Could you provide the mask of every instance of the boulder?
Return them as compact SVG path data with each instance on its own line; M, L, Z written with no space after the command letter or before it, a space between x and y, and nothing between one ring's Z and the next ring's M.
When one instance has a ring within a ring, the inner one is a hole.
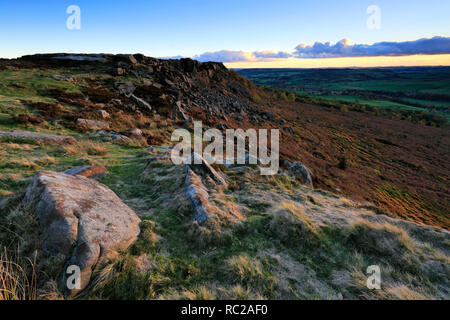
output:
M118 63L120 65L126 65L133 64L137 64L138 62L135 56L136 55L124 54L118 54L114 56L114 58Z
M283 132L284 131L287 133L291 134L295 134L295 132L293 128L291 127L286 126L286 127L283 128Z
M76 123L79 127L84 129L91 130L109 130L109 124L106 123L101 121L84 119L78 119Z
M183 108L181 106L181 101L177 101L175 105L174 111L173 114L173 119L175 120L179 119L185 121L186 121L190 118L189 117L185 112Z
M240 172L249 171L250 169L249 167L245 166L237 166L239 167L234 167L229 170Z
M107 169L103 166L101 165L97 165L95 166L84 166L72 168L64 171L63 173L74 176L83 176L87 178L94 179L99 179L105 177L108 173Z
M205 223L210 216L210 213L208 212L209 202L209 197L207 189L202 182L201 178L187 165L185 185L186 187L186 195L189 199L192 205L193 211L193 215L192 219L201 225L201 224Z
M311 187L313 187L312 176L313 175L310 169L308 168L303 164L301 162L295 161L290 167L288 171L289 175L290 175L305 184Z
M130 97L136 89L136 87L130 81L120 82L119 81L114 83L114 87L119 91L119 94L124 95L128 97Z
M107 111L103 110L97 110L96 113L99 114L100 117L104 119L109 118L110 116L110 115Z
M138 137L142 136L143 134L142 130L141 130L137 128L132 128L126 131L126 132L129 136Z
M193 60L189 58L184 58L180 59L181 66L184 72L191 73L195 70L196 66L196 62Z
M32 207L40 223L43 250L53 256L62 256L66 258L66 263L62 270L62 291L65 297L72 297L86 287L97 264L128 248L136 239L140 231L139 226L140 220L134 212L118 198L116 194L99 182L80 176L73 176L61 173L41 171L33 179L26 191L23 204ZM69 266L76 266L80 268L81 287L77 289L68 289L66 278L66 271Z
M73 137L41 133L37 132L33 132L17 130L5 132L0 131L0 137L3 138L20 139L27 140L31 140L39 142L46 144L58 145L65 144L76 144L77 142Z
M125 69L124 69L120 67L119 66L116 70L116 74L117 76L121 76L125 75Z
M197 168L203 170L220 185L224 186L225 188L229 187L223 176L216 171L203 157L198 154L194 152L192 153L191 162L194 169L196 169Z
M98 137L102 139L103 140L101 141L118 143L127 144L132 142L132 140L126 136L116 132L112 131L99 130L99 131L89 134L90 137Z
M73 77L69 76L64 76L56 74L55 74L51 76L54 80L62 81L73 82L76 80Z
M151 111L152 109L152 108L149 103L148 103L144 100L140 98L139 98L132 94L130 97L138 106L139 108L144 110L147 111Z

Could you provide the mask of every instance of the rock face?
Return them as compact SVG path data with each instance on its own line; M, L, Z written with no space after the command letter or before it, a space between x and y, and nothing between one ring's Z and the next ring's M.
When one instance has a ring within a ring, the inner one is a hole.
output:
M103 166L99 165L95 166L83 166L69 169L64 171L63 173L73 176L83 176L87 178L94 179L99 179L107 175L108 173L107 169Z
M201 178L187 165L186 174L186 178L185 182L186 190L186 194L191 202L193 209L193 221L197 221L200 225L207 221L211 214L208 212L209 200L208 202L209 197L207 189L202 182Z
M95 265L119 251L127 249L135 240L139 233L140 218L127 206L107 187L93 180L80 176L72 176L62 173L43 171L37 174L28 188L22 204L32 206L39 220L42 232L43 250L52 255L64 255L67 259L63 271L62 289L66 297L72 297L88 285ZM81 273L81 289L69 289L66 284L65 271L71 265L79 266Z
M23 131L17 130L6 132L0 131L0 138L8 138L19 139L32 140L48 144L60 145L61 144L76 144L76 140L73 138L68 136L64 136L49 134L34 132Z
M101 121L84 119L78 119L76 123L78 124L76 125L85 129L92 130L109 130L109 124L106 123Z
M313 187L312 176L312 171L300 162L296 161L290 167L288 171L289 175L293 176L299 180L303 183L311 187Z

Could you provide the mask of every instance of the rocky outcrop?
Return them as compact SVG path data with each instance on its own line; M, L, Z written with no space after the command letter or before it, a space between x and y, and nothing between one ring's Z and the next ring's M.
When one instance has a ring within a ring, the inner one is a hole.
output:
M145 111L151 111L152 109L149 103L148 103L144 100L135 96L136 95L131 94L130 98L136 103L139 108L144 110Z
M93 271L96 265L119 251L127 249L135 240L139 233L139 226L140 220L135 213L118 198L115 193L105 186L95 181L82 176L72 176L67 174L45 171L37 173L27 190L22 204L32 207L40 223L44 251L51 255L61 255L65 257L67 262L63 269L62 289L66 297L72 297L88 285ZM79 266L81 273L81 288L72 290L67 287L65 275L65 270L70 266Z
M202 170L212 178L220 185L221 185L226 188L228 187L228 184L223 176L214 169L203 157L198 154L194 152L192 154L192 161L191 161L193 168Z
M83 176L87 178L94 179L96 180L106 176L108 174L108 170L103 166L101 165L97 165L95 166L84 166L72 168L64 171L63 173L74 176Z
M186 168L186 178L185 183L186 191L186 195L189 199L192 205L193 209L193 214L192 219L201 225L207 221L211 214L208 212L209 202L209 197L207 189L202 182L201 178L188 166Z
M106 142L107 141L116 143L121 144L127 144L132 142L132 140L126 136L122 134L112 131L99 130L99 131L89 134L90 137L98 137L104 141Z
M305 166L305 165L300 162L297 161L292 164L288 170L289 175L290 175L294 177L298 180L302 182L303 184L307 185L312 188L313 187L312 174L311 170Z
M26 131L14 130L15 131L4 132L0 131L0 137L3 138L20 139L27 140L31 140L39 142L46 144L58 145L63 144L76 144L76 140L73 137L57 135Z
M101 121L84 119L78 119L76 123L78 127L88 130L109 130L110 128L109 124L106 123Z
M114 87L120 92L118 93L127 97L130 97L136 89L136 87L131 82L127 81L125 82L115 82Z

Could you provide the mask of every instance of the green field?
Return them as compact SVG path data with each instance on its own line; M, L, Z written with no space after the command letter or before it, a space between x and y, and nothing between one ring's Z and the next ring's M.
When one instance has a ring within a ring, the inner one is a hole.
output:
M445 117L450 120L450 67L400 67L396 68L373 68L361 69L357 68L337 69L247 69L237 70L239 74L248 78L259 85L290 91L301 95L333 101L358 103L382 109L394 109L427 112Z

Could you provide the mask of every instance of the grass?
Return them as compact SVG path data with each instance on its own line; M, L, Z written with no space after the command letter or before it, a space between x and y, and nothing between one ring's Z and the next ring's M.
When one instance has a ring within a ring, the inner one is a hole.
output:
M5 247L0 252L0 300L35 300L37 297L36 272L35 273L36 258L33 260L28 259L27 263L31 269L31 276L29 276L27 271L21 266L25 264L21 259L19 250L14 256L10 255Z
M238 71L243 75L260 85L271 88L277 97L286 100L289 93L284 92L283 90L294 92L299 96L309 96L303 102L318 104L336 105L345 110L344 103L355 103L366 106L365 108L378 109L395 115L397 111L427 113L442 117L450 120L447 103L450 92L450 81L447 67L442 68L383 68L361 69L273 69L263 70L251 69ZM436 123L440 123L440 120L432 120ZM418 122L413 116L413 121ZM360 105L357 110L361 111ZM411 93L417 95L412 97Z
M54 74L59 74L65 71L64 70L44 71L37 69L32 69L30 70L17 70L19 71L6 70L0 71L0 95L11 98L17 99L21 98L40 97L39 93L46 89L55 88L65 89L71 92L80 92L77 85L64 81L53 80L50 76ZM13 86L13 83L19 83L26 88L17 88ZM49 100L40 98L40 101Z
M431 297L436 288L421 265L426 259L437 259L439 252L423 248L402 228L386 223L361 220L346 228L318 226L306 207L307 196L300 197L301 201L285 200L275 205L260 192L252 192L253 198L240 197L246 193L246 186L221 198L225 204L229 201L246 207L249 213L244 220L236 224L196 226L191 224L189 208L177 194L181 181L174 178L179 174L175 166L162 162L156 162L144 169L149 155L143 155L140 150L110 144L108 155L94 159L105 165L111 173L101 181L110 187L142 217L141 234L137 242L125 253L97 269L90 287L79 298L120 299L227 299L326 298L336 297L339 290L346 298L365 298L369 299ZM365 269L375 261L380 264L383 270L387 270L385 288L382 293L369 292L365 287ZM343 270L351 275L344 287L334 284L333 275L335 270ZM277 192L287 198L280 187L266 181L256 186L266 192ZM52 278L44 282L49 289L38 296L58 298L57 288L52 287ZM404 289L411 278L419 279L423 285L422 290ZM339 198L330 197L342 209L357 210L356 206L351 205ZM23 215L9 215L15 221L23 221ZM306 279L297 282L292 275L297 273ZM270 252L283 254L282 258L275 258ZM300 190L292 186L292 195ZM326 198L325 194L320 197L322 203ZM439 275L435 281L443 281ZM213 234L213 240L206 241Z
M30 111L27 106L14 100L25 96L32 100L55 101L40 97L41 90L59 87L76 93L79 89L76 85L52 80L47 72L43 78L35 69L29 74L0 72L0 124L0 131L13 128L34 129L71 135L77 137L78 145L51 146L16 140L0 141L0 189L9 194L0 198L0 244L6 248L1 267L8 276L2 285L7 298L28 299L60 299L58 288L59 265L64 262L46 255L39 250L39 225L34 215L20 205L24 190L37 169L60 171L77 166L98 164L106 167L110 173L100 181L110 188L142 218L140 236L130 249L96 268L91 285L77 298L104 299L324 299L341 297L351 299L368 299L442 297L446 288L442 287L448 273L448 238L411 225L394 224L376 215L371 215L355 204L329 194L304 188L296 181L285 175L261 177L255 169L244 173L233 173L224 169L233 187L225 191L217 190L205 180L216 216L202 226L191 222L191 206L183 194L184 168L174 166L168 161L147 162L150 157L161 155L158 151L143 153L144 141L135 141L129 145L119 145L97 139L90 139L50 121L47 127L28 128L24 125L10 122L14 114ZM383 292L371 292L365 286L367 265L380 264L383 271ZM147 121L146 117L135 118L127 115L119 125L124 129ZM143 129L157 140L163 139L172 128ZM397 191L383 187L379 190L395 197ZM21 89L8 86L13 82L21 82L27 88ZM321 219L327 211L333 211L325 224ZM90 73L80 74L76 78L82 82ZM68 69L50 72L64 74L72 71ZM360 219L348 218L362 212ZM285 99L292 100L292 96L285 94ZM420 285L412 285L414 278ZM111 77L101 74L100 79Z
M81 148L89 155L94 156L104 156L108 154L108 149L104 144L89 140L85 140L80 143ZM71 151L70 149L69 152Z

